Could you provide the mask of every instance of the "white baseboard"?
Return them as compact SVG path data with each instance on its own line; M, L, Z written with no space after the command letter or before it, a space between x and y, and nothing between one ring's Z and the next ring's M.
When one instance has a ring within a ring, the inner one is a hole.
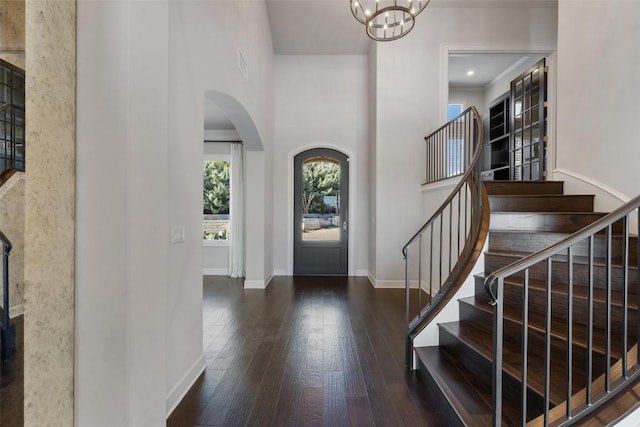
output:
M172 389L169 393L166 399L167 419L182 400L187 393L201 374L207 368L203 352L198 358L193 365L185 374L182 378Z
M203 268L203 275L218 275L227 276L228 274L228 269L224 268Z
M389 288L404 289L405 287L405 281L403 280L377 280L375 284L376 289L377 288Z
M373 287L378 288L405 288L405 280L377 280L370 271L367 275Z
M628 196L607 185L592 178L583 175L573 171L568 170L561 168L557 168L552 171L553 179L557 179L557 175L563 175L570 178L580 181L613 197L623 203L625 203L631 200Z
M265 280L249 280L245 279L244 284L244 288L247 289L266 289L267 283Z
M273 276L287 276L287 270L285 269L276 269L275 268Z
M557 168L552 171L552 178L555 180L560 180L564 182L564 190L565 194L595 194L594 205L594 209L598 212L611 212L631 200L631 198L617 190L601 182L573 171ZM630 232L635 234L638 230L638 222L637 215L631 215L629 224Z
M375 288L376 286L376 280L374 275L370 272L368 272L367 276L369 280L371 285Z
M358 276L369 276L369 274L368 270L364 269L356 269L355 271L355 275Z

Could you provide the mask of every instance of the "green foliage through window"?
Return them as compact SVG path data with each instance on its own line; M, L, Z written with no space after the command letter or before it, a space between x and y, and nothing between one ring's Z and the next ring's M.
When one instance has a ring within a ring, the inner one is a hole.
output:
M203 164L203 240L229 240L230 230L229 208L230 200L230 161L205 161Z
M205 161L203 167L204 188L203 199L203 214L229 214L230 186L230 161Z
M313 159L304 163L303 168L303 190L304 214L316 213L318 214L333 213L339 213L340 168L339 164L329 161Z

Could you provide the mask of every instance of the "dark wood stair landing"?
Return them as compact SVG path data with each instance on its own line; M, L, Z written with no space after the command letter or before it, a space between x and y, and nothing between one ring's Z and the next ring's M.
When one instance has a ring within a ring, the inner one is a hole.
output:
M563 182L545 181L527 182L487 181L485 186L489 195L491 214L488 250L485 254L485 272L476 277L475 296L459 299L460 315L459 321L439 324L440 346L416 348L418 375L437 396L453 425L487 426L492 424L492 328L493 308L484 289L484 278L492 272L560 241L607 214L593 210L593 195L563 195ZM522 274L505 279L505 304L503 368L503 424L520 425L521 380L522 308L523 285ZM544 339L546 284L546 265L535 265L530 269L529 291L527 422L537 417L544 411ZM568 260L566 255L558 255L552 259L551 407L566 400L567 352L566 314L568 305ZM588 270L586 245L577 245L573 251L573 340L570 348L573 358L571 395L577 393L587 385L587 296ZM606 242L604 232L595 237L594 271L594 338L592 379L596 378L604 372L607 361L605 355L605 317ZM616 360L632 346L633 338L624 350L620 325L622 321L622 222L618 221L612 228L612 361ZM638 308L636 303L638 246L637 237L631 237L629 251L630 272L628 294L629 305L628 320L630 336L635 336Z

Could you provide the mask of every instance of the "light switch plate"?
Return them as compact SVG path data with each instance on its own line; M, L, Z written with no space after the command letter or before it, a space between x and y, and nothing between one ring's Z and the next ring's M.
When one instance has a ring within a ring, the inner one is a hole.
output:
M174 244L184 242L185 238L185 228L182 224L181 226L175 226L171 228L171 243Z

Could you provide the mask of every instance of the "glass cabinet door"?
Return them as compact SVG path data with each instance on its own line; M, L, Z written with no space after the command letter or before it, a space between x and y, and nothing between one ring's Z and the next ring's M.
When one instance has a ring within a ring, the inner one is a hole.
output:
M545 123L546 114L545 109L546 88L545 77L545 63L543 59L511 82L511 109L513 113L511 119L512 138L510 146L511 166L511 179L516 180L544 180L544 169L545 151L544 147Z

